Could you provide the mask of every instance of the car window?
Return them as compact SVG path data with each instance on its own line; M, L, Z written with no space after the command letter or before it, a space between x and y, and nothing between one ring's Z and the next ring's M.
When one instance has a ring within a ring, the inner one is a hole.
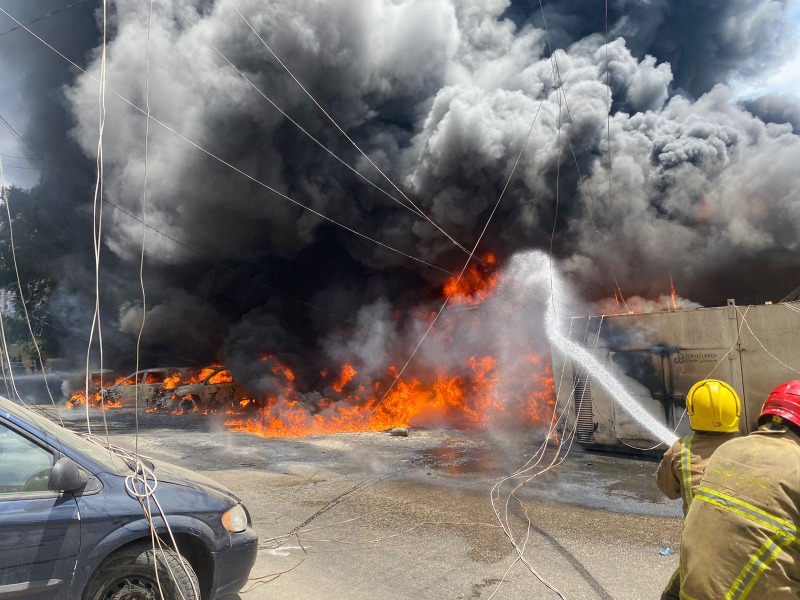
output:
M17 406L7 400L0 398L0 411L6 410L21 419L34 426L57 441L53 444L55 448L60 450L59 444L62 444L92 458L109 471L122 474L129 470L123 460L112 456L108 449L91 441L84 437L75 433L31 410ZM3 457L0 462L5 462Z
M130 386L134 385L136 377L134 376L130 376L121 382L122 387L123 386ZM140 376L138 380L141 380Z
M214 367L205 367L199 371L196 377L196 381L202 381L211 375L213 375L218 369Z
M166 375L166 372L162 371L149 371L146 378L145 384L157 384L164 383Z
M232 382L232 375L230 370L223 370L216 373L208 379L208 384L214 384L227 383Z
M0 501L3 494L17 494L25 492L39 492L47 490L50 475L54 462L54 456L52 452L40 446L4 424L0 422Z

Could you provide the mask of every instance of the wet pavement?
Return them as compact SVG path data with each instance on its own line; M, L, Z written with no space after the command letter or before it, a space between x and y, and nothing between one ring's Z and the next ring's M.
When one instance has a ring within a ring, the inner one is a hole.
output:
M680 502L663 499L653 483L657 462L584 452L574 448L565 456L550 445L539 464L529 464L543 441L529 432L411 430L407 438L380 432L318 436L301 439L269 439L227 431L223 416L148 414L140 416L139 452L201 471L228 486L245 501L260 537L259 558L240 599L295 598L416 599L559 598L540 578L548 582L568 599L656 597L676 566L681 523ZM132 448L135 442L132 411L112 410L105 412L112 442ZM58 411L75 428L85 428L84 411ZM522 562L493 510L492 497L506 527L524 551ZM93 433L104 434L99 411L91 410ZM512 479L505 479L528 464L528 469Z

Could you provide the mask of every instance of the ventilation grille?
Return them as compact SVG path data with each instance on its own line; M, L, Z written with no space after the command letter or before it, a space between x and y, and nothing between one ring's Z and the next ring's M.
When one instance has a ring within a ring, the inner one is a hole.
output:
M587 371L581 368L577 369L573 368L575 409L577 417L576 430L576 440L581 443L586 443L590 444L595 442L594 433L594 425L592 409L592 401L591 388Z

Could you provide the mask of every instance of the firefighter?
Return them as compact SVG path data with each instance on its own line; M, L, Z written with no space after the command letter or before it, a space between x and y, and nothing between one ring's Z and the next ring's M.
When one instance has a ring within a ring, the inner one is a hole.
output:
M741 403L739 397L731 386L724 382L712 379L698 381L689 391L686 398L686 407L693 433L675 442L665 454L657 470L657 486L670 499L682 498L684 515L686 515L710 457L720 445L732 439L738 432ZM676 569L661 596L662 600L680 598L680 571Z
M771 392L763 406L758 421L759 429L751 435L730 441L719 448L710 460L687 515L680 553L682 579L681 597L699 600L715 600L719 598L742 600L746 598L778 600L800 598L800 436L800 379L781 384Z

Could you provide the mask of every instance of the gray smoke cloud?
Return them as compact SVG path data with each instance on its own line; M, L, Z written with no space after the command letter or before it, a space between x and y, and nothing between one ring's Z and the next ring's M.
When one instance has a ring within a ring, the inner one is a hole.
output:
M796 134L800 133L800 100L796 97L788 95L765 95L754 99L742 102L742 106L747 110L765 122L770 123L783 124L787 123L791 125L794 133Z
M236 7L304 85L381 169L438 225L466 247L473 247L524 145L525 149L477 253L493 252L502 261L519 249L552 245L558 266L590 301L610 297L618 283L625 294L655 298L668 291L670 275L684 298L708 305L729 297L767 294L776 299L799 283L788 278L798 266L800 137L793 130L798 105L788 98L739 104L727 84L779 66L783 51L797 40L785 16L789 2L765 0L714 1L705 3L628 0L609 8L609 44L605 44L603 9L572 0L545 3L546 32L538 2L499 0L347 0L333 3L239 0ZM257 355L284 353L315 377L316 363L359 359L364 373L380 373L389 358L407 354L422 332L409 314L435 306L445 275L334 226L245 177L153 122L149 134L147 223L147 274L154 349L202 360L225 358L261 390L273 384L259 379ZM156 3L149 30L151 115L241 171L321 213L405 253L457 273L466 257L439 230L366 184L309 139L273 107L218 54L217 48L264 94L338 156L398 200L403 201L315 107L226 0L204 2ZM104 146L106 200L123 210L105 206L109 319L131 338L138 317L136 273L142 235L141 215L145 118L113 94L145 108L147 2L112 2ZM60 123L83 152L83 188L87 193L98 136L98 84L88 75L62 76L58 87L70 116ZM455 345L447 336L432 338L421 359L433 361ZM62 298L80 292L86 277L64 276ZM99 57L94 38L85 63L89 74L99 77ZM69 205L71 218L87 219L86 197ZM482 334L458 342L478 344Z

